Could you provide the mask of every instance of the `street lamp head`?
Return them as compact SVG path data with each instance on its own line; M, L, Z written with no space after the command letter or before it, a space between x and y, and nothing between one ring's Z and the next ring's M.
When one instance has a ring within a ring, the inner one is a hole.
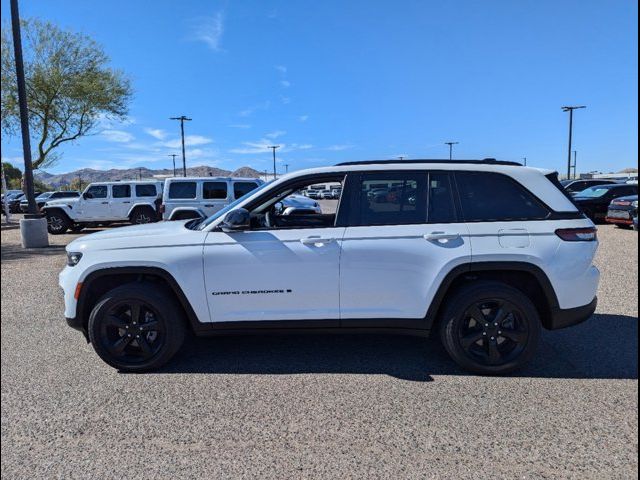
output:
M271 146L266 147L268 148L275 149L282 147L279 145L275 145Z
M582 109L587 107L583 105L579 105L581 106L565 106L561 107L564 112L565 112L576 109Z

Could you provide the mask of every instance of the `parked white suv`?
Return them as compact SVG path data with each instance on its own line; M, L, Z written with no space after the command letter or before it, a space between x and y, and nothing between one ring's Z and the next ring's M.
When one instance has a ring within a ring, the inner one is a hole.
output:
M580 213L563 191L555 173L492 160L452 162L450 161L357 162L297 172L262 186L208 218L120 228L84 236L67 245L68 264L58 279L64 291L66 322L83 332L101 358L113 367L130 372L158 368L178 351L188 328L199 336L272 330L312 332L392 332L425 336L437 331L449 355L464 368L480 374L502 374L519 368L534 355L542 328L553 330L573 325L589 318L595 310L599 271L591 264L598 245L595 225ZM285 197L310 185L327 182L341 183L342 193L334 211L304 215L281 215L276 207ZM377 202L367 191L388 184L389 193L382 202Z
M217 212L232 202L240 198L264 183L261 179L252 178L220 177L179 177L165 179L161 210L163 219L168 220L182 220L207 217Z
M47 218L49 234L62 234L68 230L79 231L88 226L98 224L108 224L114 222L128 222L136 224L141 224L155 222L160 219L158 209L162 192L162 181L128 181L124 182L103 182L91 183L78 198L67 198L47 201L42 210Z

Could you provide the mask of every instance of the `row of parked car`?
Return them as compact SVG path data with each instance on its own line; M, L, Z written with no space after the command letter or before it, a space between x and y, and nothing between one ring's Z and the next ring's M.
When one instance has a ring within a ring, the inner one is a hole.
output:
M565 189L571 196L574 203L590 218L596 223L604 221L623 227L632 227L637 230L638 226L638 184L621 183L610 180L586 179L584 180L566 180L562 182Z

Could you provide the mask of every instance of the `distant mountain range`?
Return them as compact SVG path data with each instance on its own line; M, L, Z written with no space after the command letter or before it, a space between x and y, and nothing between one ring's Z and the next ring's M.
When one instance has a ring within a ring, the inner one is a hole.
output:
M35 174L35 178L40 181L53 187L57 187L68 185L79 177L84 185L94 182L109 181L135 180L140 178L144 179L148 179L156 177L165 177L173 175L173 169L150 169L144 167L140 168L100 170L86 168L63 174L52 174L45 172L39 172ZM206 177L210 176L214 177L223 176L258 178L264 174L249 167L245 166L232 171L222 169L208 166L197 166L195 167L187 168L187 176L196 177ZM181 175L182 171L180 168L176 174Z

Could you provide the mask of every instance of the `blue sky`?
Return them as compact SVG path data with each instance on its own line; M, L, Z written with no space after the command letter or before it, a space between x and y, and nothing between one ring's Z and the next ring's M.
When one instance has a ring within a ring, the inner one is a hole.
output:
M186 124L189 165L209 165L232 169L246 164L260 170L272 168L267 144L280 144L279 158L292 170L356 159L405 157L412 158L445 158L448 154L447 140L459 141L453 156L460 158L492 157L519 161L526 156L530 165L566 170L567 119L560 106L581 103L589 107L575 114L574 146L578 152L579 171L613 171L637 165L637 57L637 1L626 0L355 1L138 1L20 0L22 17L43 17L71 30L85 32L102 44L115 66L129 74L135 91L128 122L102 125L102 132L64 147L62 159L49 172L64 172L79 168L170 167L170 153L179 153L179 125L167 118L184 114L194 119ZM22 167L18 139L2 138L3 157ZM9 1L2 0L2 17L8 19Z

